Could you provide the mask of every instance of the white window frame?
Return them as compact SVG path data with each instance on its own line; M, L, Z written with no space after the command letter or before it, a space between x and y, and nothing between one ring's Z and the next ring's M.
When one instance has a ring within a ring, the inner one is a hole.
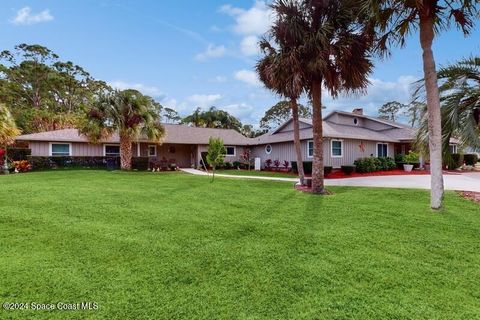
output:
M235 157L236 155L236 147L234 146L225 146L226 153L225 156L231 157ZM228 154L227 152L227 148L233 148L233 152L235 153L232 154Z
M307 143L307 158L313 158L313 140L308 140ZM311 142L312 146L312 154L310 154L310 150L309 146Z
M119 148L119 155L118 155L119 157L121 153L121 149L119 144L104 144L103 147L103 155L104 157L108 156L106 154L106 147L109 146L118 146Z
M56 144L63 145L69 145L69 152L68 156L72 156L72 145L71 143L61 142L50 142L49 145L49 156L57 157L57 156L61 157L62 156L67 156L65 155L53 155L52 152L52 145L58 145Z
M272 144L267 144L265 147L265 152L268 156L269 155L272 153L273 149L274 148L270 145ZM270 147L270 152L267 151L267 147Z
M344 152L344 140L342 139L331 139L330 142L330 156L333 158L343 158ZM333 152L333 142L340 142L341 144L341 155L334 155Z
M458 148L457 149L457 144L448 144L450 145L448 146L453 148L451 154L457 154Z
M155 145L148 145L148 156L151 157L156 157L157 155L157 146ZM153 147L155 151L155 152L152 156L150 153L150 148Z
M381 142L377 142L376 145L376 156L377 158L380 157L378 151L378 146L381 145L387 145L387 155L386 153L385 157L388 157L389 153L389 144L387 143Z

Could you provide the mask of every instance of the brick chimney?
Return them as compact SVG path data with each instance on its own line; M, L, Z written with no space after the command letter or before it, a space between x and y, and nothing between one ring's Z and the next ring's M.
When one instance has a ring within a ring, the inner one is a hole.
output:
M356 108L354 109L353 109L352 113L355 114L359 115L363 115L363 108Z

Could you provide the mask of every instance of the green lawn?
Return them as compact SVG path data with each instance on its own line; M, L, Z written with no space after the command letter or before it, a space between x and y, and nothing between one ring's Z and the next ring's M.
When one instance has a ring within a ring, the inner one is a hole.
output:
M100 309L88 311L0 311L0 319L473 319L480 318L480 207L450 192L445 196L446 209L440 214L432 214L428 207L428 192L416 190L349 188L332 188L333 196L319 197L294 191L291 183L218 178L213 184L209 178L176 173L131 173L96 171L59 171L0 176L0 298L1 302L72 303L90 301L97 302Z
M297 178L297 175L290 173L281 172L269 171L256 171L252 169L253 170L243 170L232 169L228 170L216 170L215 172L219 174L233 175L248 176L257 176L274 177L293 178Z

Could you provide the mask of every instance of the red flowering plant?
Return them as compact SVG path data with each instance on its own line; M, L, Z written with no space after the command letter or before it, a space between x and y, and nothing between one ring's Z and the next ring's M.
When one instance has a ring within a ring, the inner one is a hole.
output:
M26 172L31 170L31 166L29 162L26 160L22 160L18 161L14 161L13 164L14 167L17 172Z
M278 170L280 166L280 161L278 160L274 160L273 163L274 166L277 171L278 171Z
M267 159L265 162L265 167L268 171L270 169L272 165L272 161L271 159Z
M288 171L289 165L290 164L289 161L285 160L284 159L283 166L285 169L285 171Z

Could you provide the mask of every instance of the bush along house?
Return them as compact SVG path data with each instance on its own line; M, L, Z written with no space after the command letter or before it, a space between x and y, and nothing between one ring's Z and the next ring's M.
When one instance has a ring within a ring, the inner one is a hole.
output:
M210 137L217 137L222 139L226 148L225 161L231 163L243 160L242 155L248 150L251 158L259 158L263 169L267 163L277 160L283 163L284 161L295 162L296 158L293 142L293 124L291 118L274 130L255 138L247 138L234 130L191 127L186 125L164 124L166 133L161 145L142 138L132 144L134 166L140 162L144 168L149 163L164 161L174 164L179 167L202 167L201 158L205 155ZM324 141L323 145L324 157L324 165L336 168L343 166L353 165L356 159L368 157L394 157L399 154L406 155L411 148L416 130L406 125L369 116L363 114L363 109L356 109L351 112L335 111L324 117ZM17 136L16 141L27 142L31 151L31 159L34 164L40 159L53 161L57 158L86 161L91 163L95 159L101 161L108 157L113 158L120 156L119 137L115 134L97 144L93 144L75 128L58 130ZM300 119L300 131L301 147L304 161L309 162L313 157L313 132L311 119ZM457 142L452 140L451 149L455 151Z

